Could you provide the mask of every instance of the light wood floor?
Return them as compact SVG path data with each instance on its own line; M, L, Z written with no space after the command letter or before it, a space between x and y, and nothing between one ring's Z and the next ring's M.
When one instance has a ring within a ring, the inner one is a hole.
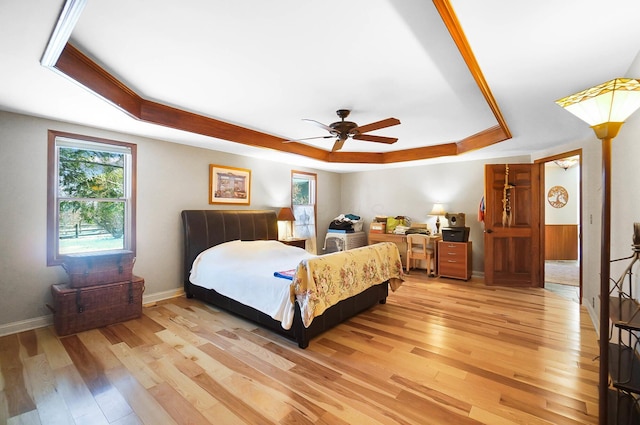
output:
M424 272L414 271L402 287L382 304L312 340L308 349L300 350L296 344L196 301L179 298L145 309L141 319L58 339L49 327L0 338L0 424L237 424L494 424L589 424L597 422L597 343L595 331L584 307L543 289L512 289L485 287L482 283L426 278Z

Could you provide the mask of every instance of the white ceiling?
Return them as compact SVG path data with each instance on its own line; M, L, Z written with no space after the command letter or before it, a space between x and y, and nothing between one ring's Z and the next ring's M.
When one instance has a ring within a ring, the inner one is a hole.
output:
M352 109L349 119L361 125L391 117L398 118L402 124L370 133L399 138L395 145L349 140L342 151L385 152L455 142L498 124L431 1L421 0L326 0L313 2L300 0L183 0L179 3L169 0L88 0L69 41L143 98L288 139L324 136L327 132L301 119L308 118L327 124L338 120L336 109ZM586 124L559 108L553 100L616 77L639 77L626 74L640 50L639 0L541 0L534 2L503 0L450 0L486 80L514 138L453 159L458 160L528 154L583 137L590 132ZM61 0L0 1L0 109L224 151L336 171L375 169L391 165L346 164L327 163L281 152L258 148L140 122L39 63L65 2ZM318 139L305 142L329 151L334 141L330 139ZM399 166L430 162L424 160L392 165Z

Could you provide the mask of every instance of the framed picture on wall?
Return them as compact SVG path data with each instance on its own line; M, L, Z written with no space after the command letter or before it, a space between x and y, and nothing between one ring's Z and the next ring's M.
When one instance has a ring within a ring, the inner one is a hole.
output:
M233 204L250 205L251 171L246 169L210 164L209 204Z

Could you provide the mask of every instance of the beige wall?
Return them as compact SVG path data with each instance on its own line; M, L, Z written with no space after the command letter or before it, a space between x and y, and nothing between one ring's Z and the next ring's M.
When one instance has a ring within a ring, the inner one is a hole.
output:
M531 163L529 156L494 159L490 161L471 161L418 166L348 174L342 176L343 193L341 206L344 210L360 215L365 219L367 227L375 215L397 216L401 215L410 217L414 223L428 223L431 229L435 229L436 218L428 215L436 201L442 203L445 211L453 213L465 213L465 225L470 228L470 239L473 247L473 272L480 273L484 271L483 256L484 250L483 223L478 222L477 215L480 202L484 192L484 166L488 163ZM445 227L449 224L446 219L441 218L441 227Z
M179 211L190 208L208 208L208 163L215 163L252 169L252 208L277 208L289 202L290 166L262 160L114 133L0 111L0 289L0 334L43 324L51 318L45 304L50 302L50 284L65 281L66 277L61 267L46 267L46 129L53 129L129 141L138 144L138 257L134 271L147 279L146 296L163 295L180 289L181 244ZM466 212L474 247L474 271L482 272L482 225L476 221L477 207L483 192L484 160L341 174L318 171L318 246L322 248L326 227L332 218L343 212L360 214L368 223L375 214L411 216L416 222L435 222L427 214L434 202L442 201L449 212ZM597 318L599 287L601 190L601 144L585 124L584 137L553 149L532 154L533 160L581 148L583 153L583 280L584 300L595 322ZM640 153L640 112L627 121L613 145L611 257L618 258L629 256L633 223L640 222L640 175L638 168ZM490 163L529 162L529 156L514 158L498 158ZM612 273L615 278L622 271L624 261L612 265ZM640 64L636 64L629 74L640 74ZM640 290L638 278L634 277L635 294Z
M67 281L62 267L46 267L46 198L47 130L52 129L137 143L138 149L137 256L134 272L145 278L146 284L145 298L162 297L180 290L182 283L181 270L182 240L180 211L184 209L201 209L219 207L208 204L208 165L212 163L252 169L251 208L276 209L290 203L290 180L291 166L273 162L171 143L109 132L0 111L0 285L2 296L0 300L0 334L43 324L50 318L46 304L51 302L50 285ZM340 174L301 168L296 169L318 173L319 231L323 232L332 218L339 214L340 192Z

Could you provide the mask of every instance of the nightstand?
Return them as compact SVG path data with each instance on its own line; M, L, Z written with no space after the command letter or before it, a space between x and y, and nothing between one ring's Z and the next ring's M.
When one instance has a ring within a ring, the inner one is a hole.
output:
M306 239L304 238L289 238L291 239L281 240L279 241L283 243L291 246L295 246L304 249L306 249Z

